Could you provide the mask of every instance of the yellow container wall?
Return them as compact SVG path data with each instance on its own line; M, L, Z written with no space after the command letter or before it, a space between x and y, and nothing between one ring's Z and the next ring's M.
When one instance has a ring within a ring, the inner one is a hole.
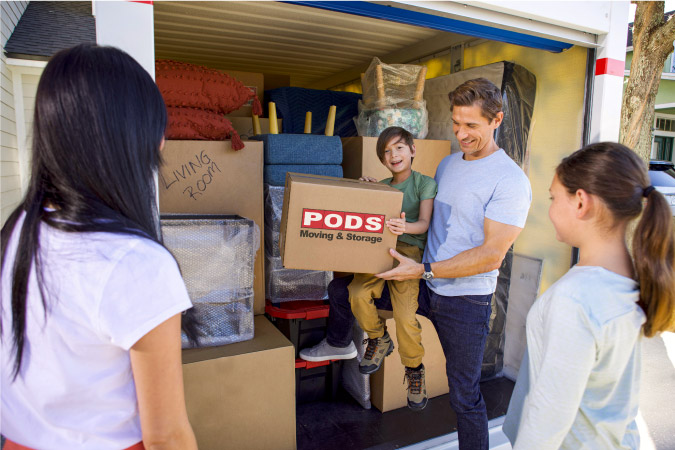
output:
M548 210L550 202L548 189L559 161L580 147L582 142L583 106L587 50L580 47L574 47L562 53L554 53L496 42L488 42L464 50L464 69L506 60L522 65L536 76L537 88L530 142L529 176L533 194L533 200L526 226L515 244L515 252L544 260L541 288L541 293L566 272L570 266L571 248L555 240L555 231L548 217Z

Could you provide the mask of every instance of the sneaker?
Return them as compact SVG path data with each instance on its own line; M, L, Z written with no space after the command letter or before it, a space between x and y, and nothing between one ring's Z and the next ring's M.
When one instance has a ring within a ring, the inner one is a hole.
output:
M407 403L409 408L413 410L423 410L427 404L428 399L426 391L425 380L425 372L424 367L422 364L420 369L416 370L405 366L404 384L407 378L408 385L407 390Z
M324 338L321 342L313 347L302 349L299 353L300 358L307 361L316 362L331 360L346 359L351 359L357 357L357 349L352 341L347 347L335 347L328 344L326 339Z
M363 341L368 344L367 345L364 355L359 365L359 371L363 374L370 374L376 372L380 367L385 357L392 353L394 345L390 338L389 334L385 330L385 333L382 337L374 339L367 339Z

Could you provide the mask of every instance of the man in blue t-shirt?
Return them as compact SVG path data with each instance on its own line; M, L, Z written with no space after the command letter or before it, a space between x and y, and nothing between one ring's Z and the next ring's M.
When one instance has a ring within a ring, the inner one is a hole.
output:
M417 312L430 318L436 329L446 357L446 369L450 390L450 403L457 416L460 449L488 450L488 431L486 407L479 387L482 360L491 311L491 299L496 287L498 270L507 252L524 227L531 201L531 190L528 178L519 167L494 141L494 132L503 121L502 98L499 89L487 79L479 78L465 82L449 94L454 133L462 150L447 157L439 164L435 178L438 185L423 263L418 263L390 249L392 256L399 261L398 267L376 276L389 280L421 279ZM351 357L355 354L351 337L352 318L346 289L350 277L334 279L329 288L331 308L326 339L315 347L301 351L299 356L313 361ZM376 303L378 308L392 309L385 291Z

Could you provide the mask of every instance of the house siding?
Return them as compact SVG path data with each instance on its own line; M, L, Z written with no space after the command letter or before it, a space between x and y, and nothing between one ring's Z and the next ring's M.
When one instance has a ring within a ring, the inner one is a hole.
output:
M6 64L6 58L3 51L0 55L0 225L4 223L9 215L17 206L21 198L21 183L16 122L16 117L14 109L14 100L13 77ZM4 50L5 45L21 16L28 5L28 1L1 1L0 6L0 35L2 47Z

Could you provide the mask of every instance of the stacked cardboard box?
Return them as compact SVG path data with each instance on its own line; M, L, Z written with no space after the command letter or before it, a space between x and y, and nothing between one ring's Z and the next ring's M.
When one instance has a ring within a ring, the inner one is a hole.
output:
M246 141L244 150L234 151L229 141L167 141L162 152L164 163L158 174L160 213L203 214L234 214L251 219L255 222L261 234L264 226L262 168L262 143L253 141ZM263 314L265 302L264 273L264 243L260 234L260 247L256 253L254 289L254 314Z
M293 345L263 315L255 317L255 337L251 340L225 346L183 350L183 372L187 412L200 449L217 450L228 448L237 449L294 449L296 445L295 406L295 362Z

